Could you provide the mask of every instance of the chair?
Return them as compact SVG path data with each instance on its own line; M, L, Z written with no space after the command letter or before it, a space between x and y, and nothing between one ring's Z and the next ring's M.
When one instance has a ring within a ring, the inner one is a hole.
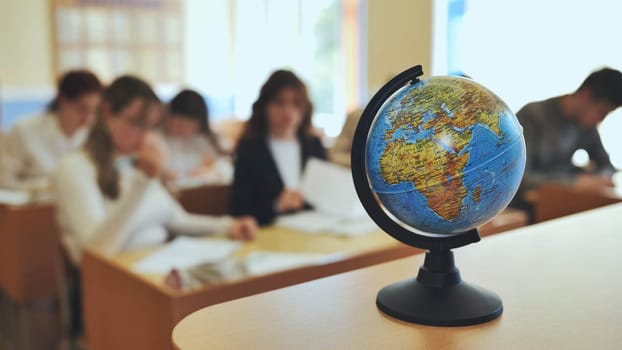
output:
M204 186L179 190L177 195L179 203L189 212L192 213L210 215L225 215L229 213L229 197L230 185L206 185Z

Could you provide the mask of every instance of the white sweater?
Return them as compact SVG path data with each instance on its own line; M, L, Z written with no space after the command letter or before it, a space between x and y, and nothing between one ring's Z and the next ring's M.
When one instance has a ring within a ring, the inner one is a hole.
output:
M88 247L109 255L113 255L125 250L165 243L169 231L174 234L202 235L207 234L225 234L233 220L229 217L214 217L187 213L170 195L159 181L149 178L140 170L135 168L130 162L120 158L117 163L120 174L120 195L114 200L105 197L98 187L95 166L85 151L77 151L65 157L59 165L56 180L58 221L63 235L62 242L74 263L79 264L84 249Z
M84 142L88 132L86 128L78 130L70 137L65 136L60 127L57 115L48 113L20 119L3 139L0 155L0 186L15 189L26 189L48 187L50 179L53 175L58 163L63 156L81 146Z
M169 153L168 157L167 170L178 175L180 180L189 177L191 172L202 165L206 157L211 157L213 161L213 165L208 173L202 175L206 183L231 183L233 175L233 166L230 157L219 155L217 151L204 135L197 135L185 138L164 137L167 143ZM228 144L221 140L221 144Z

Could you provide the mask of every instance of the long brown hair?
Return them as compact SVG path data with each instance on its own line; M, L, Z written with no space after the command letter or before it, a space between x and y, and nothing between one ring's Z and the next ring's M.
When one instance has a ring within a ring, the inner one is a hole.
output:
M219 155L223 155L226 153L219 143L217 136L210 127L209 120L209 111L203 97L197 92L193 90L185 89L178 93L168 104L169 114L168 118L173 118L174 114L197 121L199 124L199 129Z
M103 121L101 110L85 144L85 150L95 164L97 171L97 183L102 193L113 200L119 196L119 174L114 165L114 155L115 149L110 132L104 120ZM158 97L147 83L137 77L129 76L123 76L118 78L109 86L104 90L102 108L105 104L110 113L117 114L137 99L143 100L147 103L154 103L159 102Z
M312 105L308 96L306 85L292 72L287 70L276 70L268 79L261 88L259 96L252 106L252 113L250 118L245 124L241 138L246 139L266 136L268 132L267 109L267 105L276 98L277 95L286 88L291 88L297 91L303 99L303 119L298 129L297 133L299 138L310 135L312 126L311 122L312 110Z
M87 70L74 70L64 73L59 79L57 85L56 95L52 101L51 100L46 109L50 112L54 112L58 111L60 100L62 98L69 100L74 101L81 97L82 95L90 93L99 93L103 90L103 86L95 74Z

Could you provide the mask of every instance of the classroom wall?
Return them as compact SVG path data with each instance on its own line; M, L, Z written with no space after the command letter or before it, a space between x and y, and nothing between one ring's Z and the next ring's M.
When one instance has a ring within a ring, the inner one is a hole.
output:
M368 36L367 50L368 56L368 86L371 91L377 89L391 76L408 67L418 63L423 64L424 68L430 66L432 26L432 0L393 0L389 3L381 0L367 0L368 28L367 32ZM3 0L0 4L0 75L0 81L4 86L19 87L52 87L54 82L50 6L50 2L46 0L21 0L17 1ZM191 66L187 73L196 73ZM194 5L197 1L189 1Z
M0 87L23 88L37 88L53 86L54 81L52 47L52 27L50 11L50 1L44 0L1 0L0 8Z
M8 128L12 123L13 117L38 111L52 95L55 80L53 66L54 62L50 0L1 0L0 8L0 97L4 103L0 108L0 113L5 117L0 123L0 128ZM378 0L366 0L367 14L367 98L371 97L388 79L404 69L416 64L423 64L426 75L430 73L432 32L432 0L393 0L389 2ZM198 52L196 47L186 46L186 83L209 92L210 87L201 85L197 78L207 73L203 62L208 58L213 61L213 53ZM205 9L206 3L200 0L187 0L186 18L196 19ZM187 35L187 43L205 35L205 31L188 26L185 30ZM210 101L210 105L228 110L232 101L216 96L214 101ZM217 74L213 71L208 73Z
M367 0L368 6L368 35L367 52L368 67L367 72L369 98L389 79L403 70L417 64L423 65L425 75L430 75L431 66L432 34L432 6L433 0L394 0L390 1L376 0Z
M55 79L53 70L52 33L50 1L44 0L0 0L0 131L9 129L16 119L20 116L37 113L42 110L53 95L53 88Z

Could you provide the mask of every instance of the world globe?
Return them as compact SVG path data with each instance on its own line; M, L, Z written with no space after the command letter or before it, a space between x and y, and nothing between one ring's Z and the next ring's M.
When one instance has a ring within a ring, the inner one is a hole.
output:
M468 231L490 220L507 206L515 194L521 181L525 165L525 145L520 124L515 116L504 102L488 89L469 79L458 77L433 77L425 80L417 80L400 88L382 103L369 129L365 152L366 171L370 187L386 210L402 223L424 233L447 235Z
M376 305L383 313L403 321L436 326L466 326L490 321L503 313L503 303L496 293L464 281L456 267L452 250L479 241L480 237L477 227L494 217L508 205L519 187L526 163L525 145L521 126L506 104L491 91L471 80L458 77L434 77L420 81L423 70L419 64L402 72L387 82L371 99L359 120L352 143L351 165L354 187L363 207L376 224L385 232L405 244L426 250L424 262L415 277L389 284L377 292Z

